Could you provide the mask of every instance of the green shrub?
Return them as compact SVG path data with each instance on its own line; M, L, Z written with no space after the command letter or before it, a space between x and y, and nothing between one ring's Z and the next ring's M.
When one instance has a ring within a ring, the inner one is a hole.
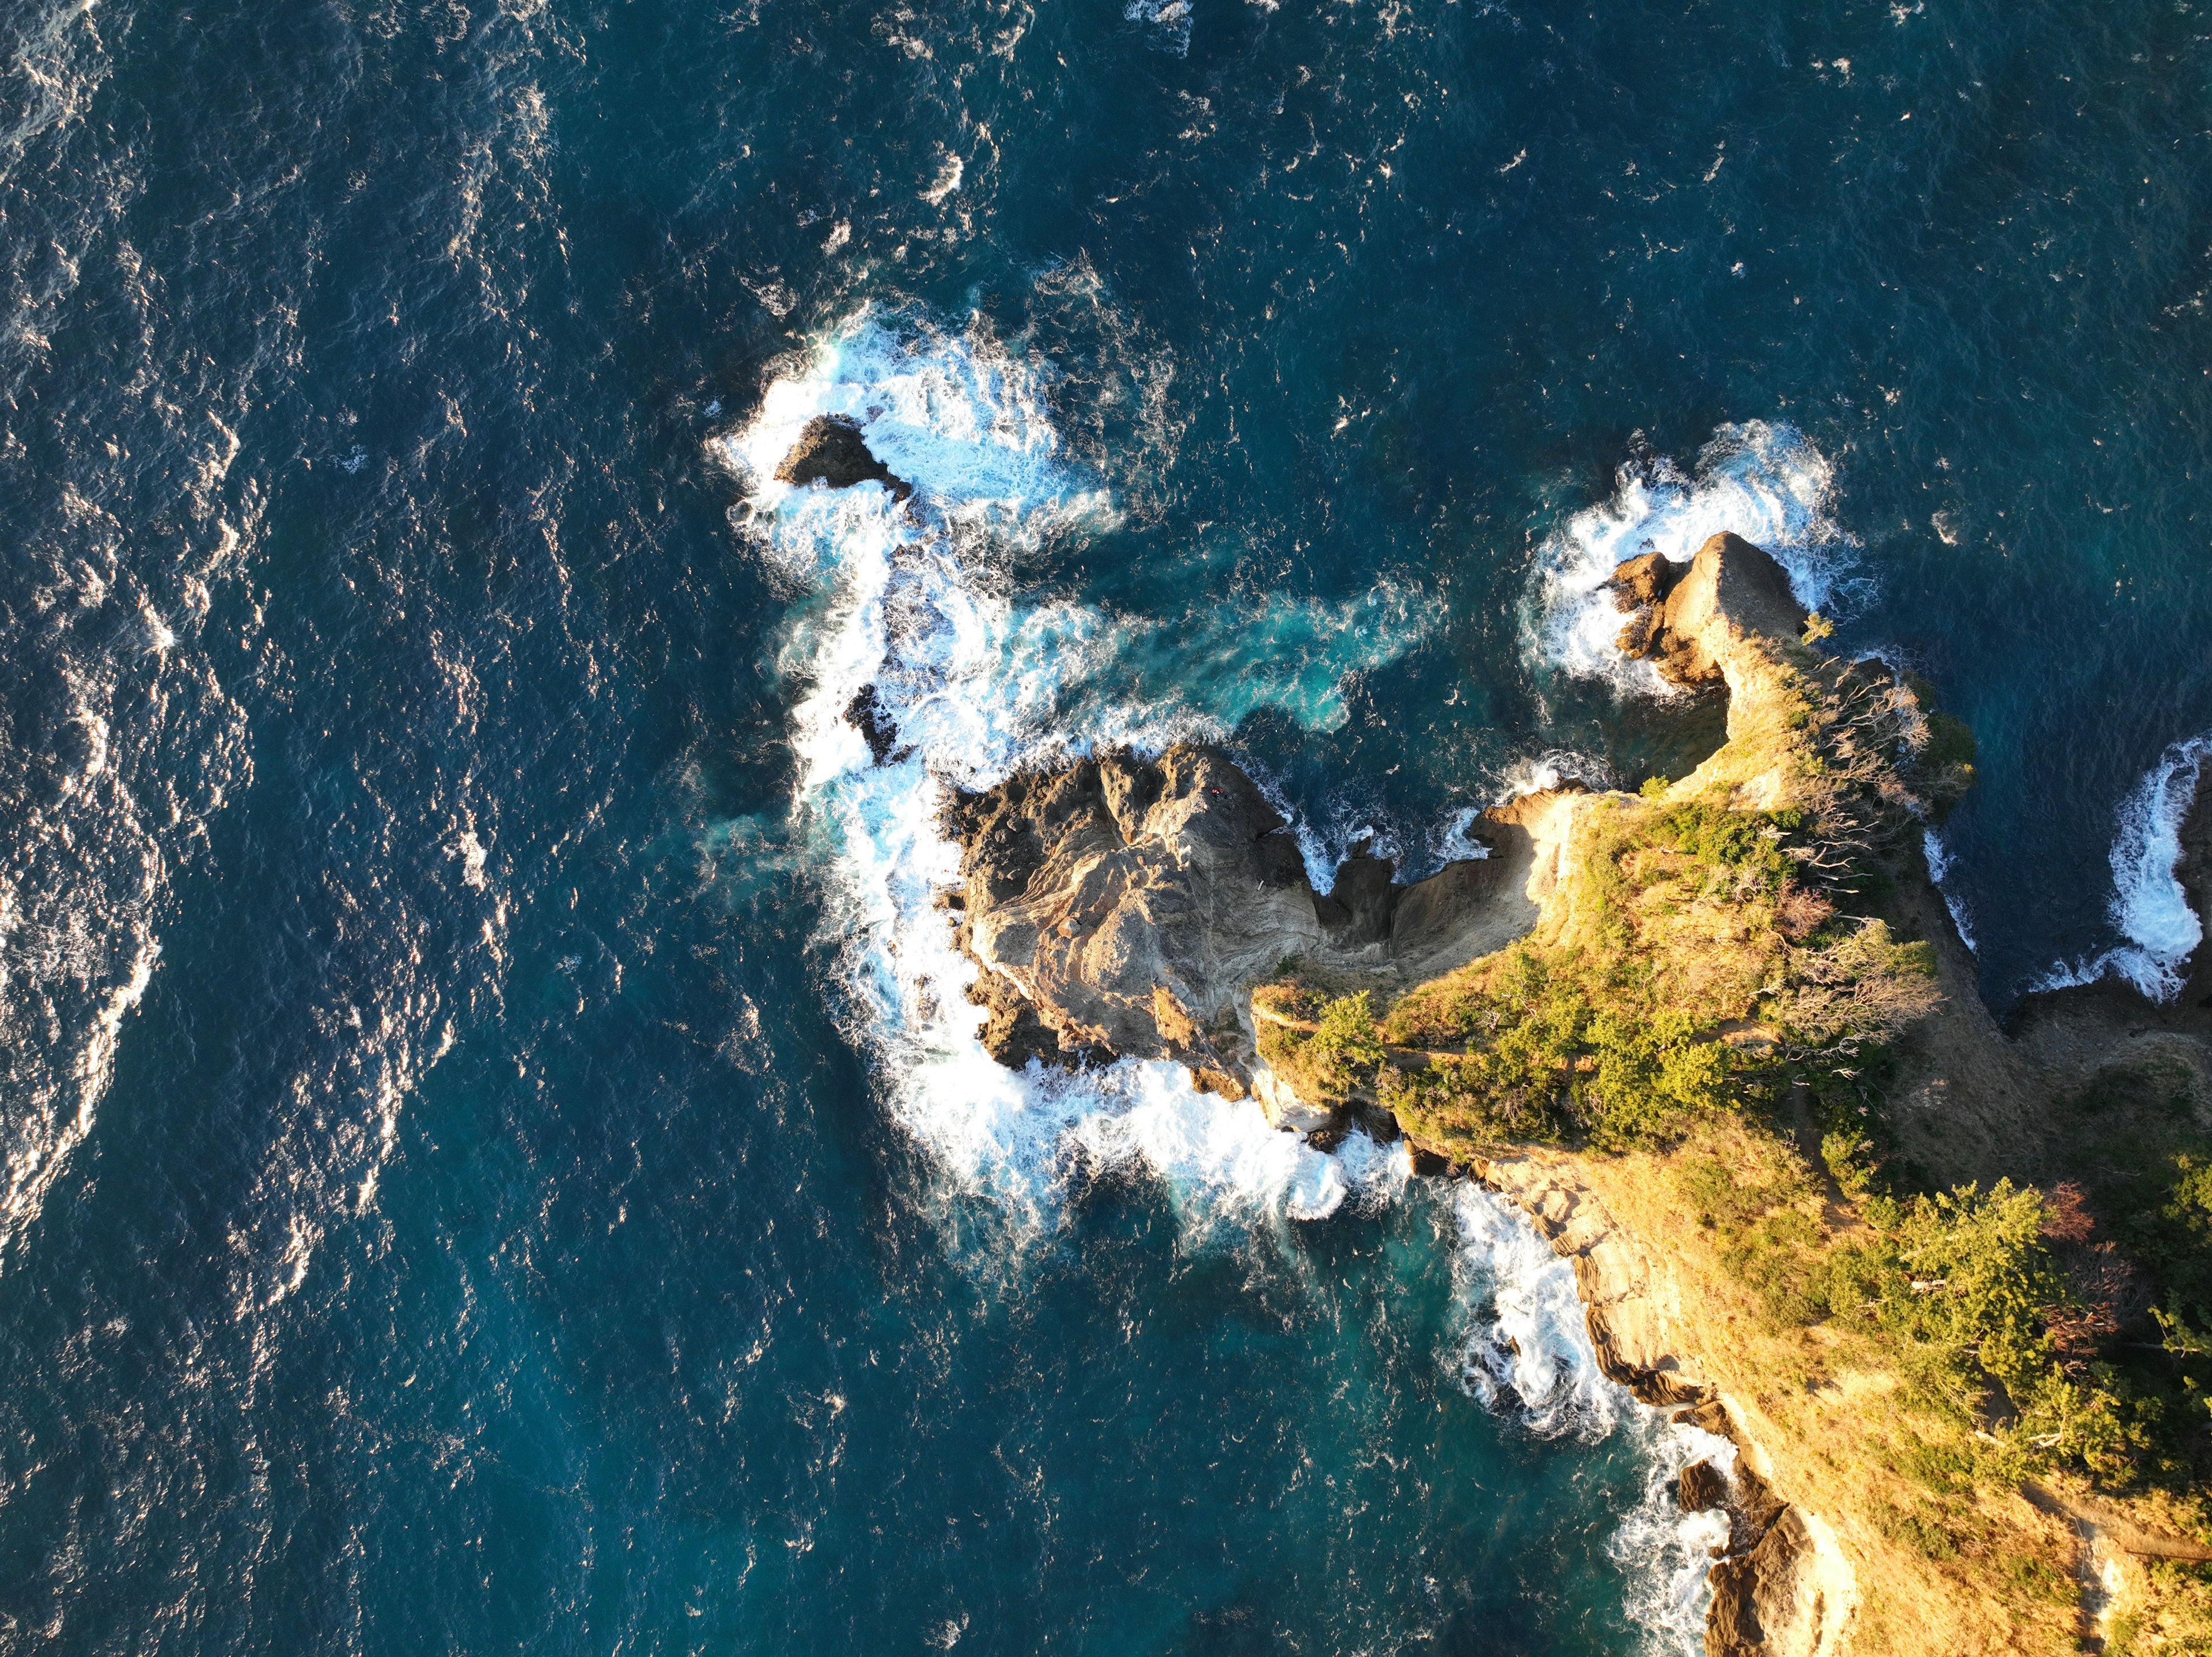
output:
M1310 1070L1334 1092L1344 1095L1370 1083L1383 1059L1383 1045L1372 1014L1370 992L1364 991L1330 1001L1323 1009L1303 1053Z

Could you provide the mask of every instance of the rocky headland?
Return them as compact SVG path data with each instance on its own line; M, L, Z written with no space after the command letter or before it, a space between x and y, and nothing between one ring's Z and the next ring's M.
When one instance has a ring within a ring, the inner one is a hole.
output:
M2001 1029L1925 865L1922 835L1972 784L1972 737L1915 683L1876 662L1836 659L1765 551L1722 534L1685 567L1645 556L1614 573L1622 649L1676 683L1725 690L1728 739L1688 775L1628 792L1564 786L1497 804L1470 831L1486 853L1407 883L1385 859L1355 854L1317 891L1283 817L1222 750L1182 744L1153 758L1114 752L948 799L944 822L963 852L946 917L975 967L988 1049L1009 1066L1163 1059L1324 1147L1352 1127L1409 1143L1418 1169L1466 1174L1511 1195L1575 1271L1601 1363L1639 1398L1735 1442L1733 1474L1701 1464L1683 1475L1683 1503L1728 1509L1731 1539L1713 1569L1709 1654L2193 1649L2212 1627L2212 1592L2187 1563L2212 1556L2204 1389L2212 1378L2212 950L2201 950L2186 995L2166 1007L2108 983L2033 998ZM2199 909L2212 895L2212 806L2201 798L2185 833L2184 881ZM854 707L880 761L893 737Z

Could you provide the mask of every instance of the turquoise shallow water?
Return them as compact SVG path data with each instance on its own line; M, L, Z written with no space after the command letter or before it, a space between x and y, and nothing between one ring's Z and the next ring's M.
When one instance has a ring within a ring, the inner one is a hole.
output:
M0 496L9 531L1 567L0 1647L63 1651L915 1650L1578 1652L1658 1646L1670 1558L1644 1499L1674 1447L1571 1378L1547 1410L1464 1379L1466 1342L1542 1302L1535 1267L1435 1187L1305 1162L1153 1082L1041 1104L964 1070L930 1005L914 790L849 768L821 695L896 646L930 764L987 770L1074 737L1206 730L1233 741L1297 814L1318 864L1370 832L1415 863L1531 763L1680 772L1713 737L1712 709L1656 707L1577 654L1579 574L1620 552L1735 526L1778 543L1854 646L1915 665L1980 734L1983 784L1943 835L1993 999L2119 942L2107 857L2121 806L2169 744L2212 728L2203 485L2212 380L2204 14L2183 5L1279 5L368 4L26 4L0 13ZM886 412L931 482L927 534L900 553L868 519L773 501L742 464L774 396L884 398L900 363L983 378Z

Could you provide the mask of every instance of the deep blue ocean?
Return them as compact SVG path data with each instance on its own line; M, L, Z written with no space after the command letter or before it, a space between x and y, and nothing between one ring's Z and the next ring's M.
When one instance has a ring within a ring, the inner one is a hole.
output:
M1625 782L1683 771L1717 737L1717 711L1658 698L1609 653L1592 585L1615 558L1736 528L1777 549L1850 647L1915 667L1979 734L1981 785L1935 845L1993 1003L2100 961L2154 980L2195 923L2160 908L2172 780L2212 712L2212 17L2199 0L1810 1L1015 0L13 1L0 14L0 1642L4 1653L1667 1653L1697 1650L1702 1533L1667 1510L1666 1474L1697 1447L1592 1373L1564 1272L1499 1205L1356 1138L1328 1158L1152 1069L1057 1083L981 1065L931 897L947 874L934 791L1105 741L1226 740L1294 814L1318 872L1364 835L1422 870L1451 854L1466 814L1550 768ZM848 412L917 495L791 490L767 476L799 421ZM879 768L839 713L875 682L906 753Z

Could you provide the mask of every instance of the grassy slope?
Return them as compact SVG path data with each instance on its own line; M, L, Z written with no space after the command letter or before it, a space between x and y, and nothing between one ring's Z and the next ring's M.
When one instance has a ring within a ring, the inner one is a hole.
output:
M1465 1164L1532 1142L1559 1148L1665 1275L1682 1357L1741 1404L1785 1493L1830 1520L1855 1560L1863 1601L1854 1648L1863 1652L2070 1651L2080 1630L2075 1531L2019 1494L2029 1478L2130 1500L2154 1523L2212 1536L2212 1517L2198 1497L2206 1417L2187 1358L2142 1340L2145 1294L2212 1291L2212 1191L2188 1077L2110 1077L2097 1096L2035 1103L2039 1133L2008 1147L1984 1132L1954 1156L1925 1133L1899 1155L1893 1097L1967 1057L1942 1002L1936 941L1914 938L1927 913L1917 822L1970 780L1971 742L1904 686L1823 661L1794 640L1754 640L1731 660L1730 741L1691 777L1637 797L1607 793L1578 804L1571 865L1532 937L1428 984L1293 971L1254 994L1262 1056L1308 1098L1380 1103L1420 1146ZM2195 1567L2136 1573L2142 1615L2115 1648L2212 1651ZM2078 1172L2087 1205L1986 1184L1942 1196L1953 1180L2009 1165L2025 1178ZM2112 1293L2113 1230L2136 1276Z

